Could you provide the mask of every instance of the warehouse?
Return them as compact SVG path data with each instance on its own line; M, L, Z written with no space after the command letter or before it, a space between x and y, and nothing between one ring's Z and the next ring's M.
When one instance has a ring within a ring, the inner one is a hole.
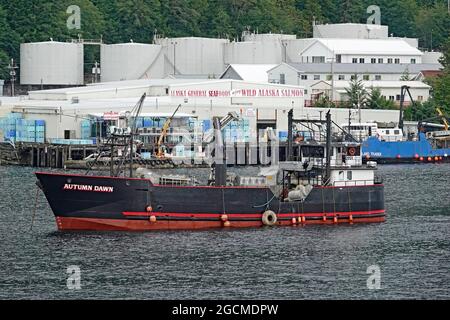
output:
M106 134L106 126L119 124L118 119L123 117L126 111L130 111L145 91L147 95L142 112L145 117L162 119L167 118L181 104L180 110L176 115L182 120L203 122L217 116L221 117L232 111L237 112L248 125L253 138L257 137L258 130L270 127L276 130L287 131L287 112L293 108L295 118L319 119L324 117L326 109L304 108L304 95L302 87L231 80L183 80L167 79L165 80L142 80L105 83L84 87L30 92L28 99L4 99L2 108L23 114L23 120L37 120L45 122L45 141L49 142L61 139L75 139L98 138ZM398 120L398 111L384 110L362 110L362 121L372 121L389 122ZM344 123L348 121L349 109L331 109L333 120L337 123ZM93 129L86 133L85 121L90 119ZM92 134L91 138L85 135Z
M188 115L199 120L209 120L216 116L224 116L231 111L235 111L248 120L254 133L258 128L287 126L283 123L286 111L293 108L299 112L304 107L303 91L301 87L231 80L194 80L164 79L162 80L139 80L105 83L74 88L34 91L29 93L28 99L24 99L13 103L13 111L23 113L27 120L43 120L47 123L45 139L74 139L81 138L81 122L94 115L100 122L112 114L119 115L124 112L132 109L143 93L148 94L144 104L143 113L159 115L164 114L171 114L177 106L181 104L180 114Z

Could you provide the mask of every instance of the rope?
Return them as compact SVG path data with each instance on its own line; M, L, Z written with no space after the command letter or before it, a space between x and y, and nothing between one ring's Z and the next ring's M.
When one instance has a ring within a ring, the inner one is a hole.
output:
M274 200L276 196L274 195L272 198L265 203L261 205L256 205L252 207L254 208L258 208L267 206L266 207L268 210L269 208L269 204Z

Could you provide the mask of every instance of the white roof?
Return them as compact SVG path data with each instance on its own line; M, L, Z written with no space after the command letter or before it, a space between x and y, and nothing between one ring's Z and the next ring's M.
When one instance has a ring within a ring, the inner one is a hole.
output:
M402 55L421 56L422 52L401 39L396 38L394 39L318 39L302 51L302 54L318 43L322 44L336 54L349 54L372 55Z
M99 98L124 98L140 96L145 92L152 87L167 87L173 84L199 83L211 81L212 80L200 79L191 79L187 80L183 79L145 79L141 80L135 80L121 81L98 83L89 85L82 87L77 87L58 89L31 91L28 93L31 100L68 100L75 96L79 97L81 99L87 96L90 98L94 97Z
M240 77L243 81L258 82L268 82L268 71L276 67L278 64L231 64L220 77L221 79L224 74L226 74L229 69L233 69Z

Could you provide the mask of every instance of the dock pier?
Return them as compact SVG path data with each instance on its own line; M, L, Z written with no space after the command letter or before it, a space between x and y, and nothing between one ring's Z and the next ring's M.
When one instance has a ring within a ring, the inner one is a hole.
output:
M45 143L33 143L21 142L14 144L4 142L0 144L0 165L12 165L27 166L37 168L72 169L86 169L92 167L92 163L83 159L90 155L96 153L98 149L98 145L60 145ZM273 162L286 160L287 154L287 146L282 143L279 146L279 150L278 154L273 154L269 146L261 151L261 147L250 143L234 143L232 147L227 149L227 164L237 166L268 165ZM204 160L179 157L171 159L141 159L135 160L135 167L161 168L182 167L204 167L209 165L203 161ZM108 161L104 162L99 161L93 168L100 170L109 168L110 164Z

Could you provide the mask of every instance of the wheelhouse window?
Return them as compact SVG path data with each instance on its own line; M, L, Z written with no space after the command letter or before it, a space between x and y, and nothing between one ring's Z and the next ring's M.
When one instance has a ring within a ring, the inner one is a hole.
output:
M301 150L302 157L317 158L324 158L324 153L325 155L324 148L325 147L311 146L303 146L302 145Z
M347 171L347 180L352 180L353 178L353 174L352 173L354 172L350 171Z

